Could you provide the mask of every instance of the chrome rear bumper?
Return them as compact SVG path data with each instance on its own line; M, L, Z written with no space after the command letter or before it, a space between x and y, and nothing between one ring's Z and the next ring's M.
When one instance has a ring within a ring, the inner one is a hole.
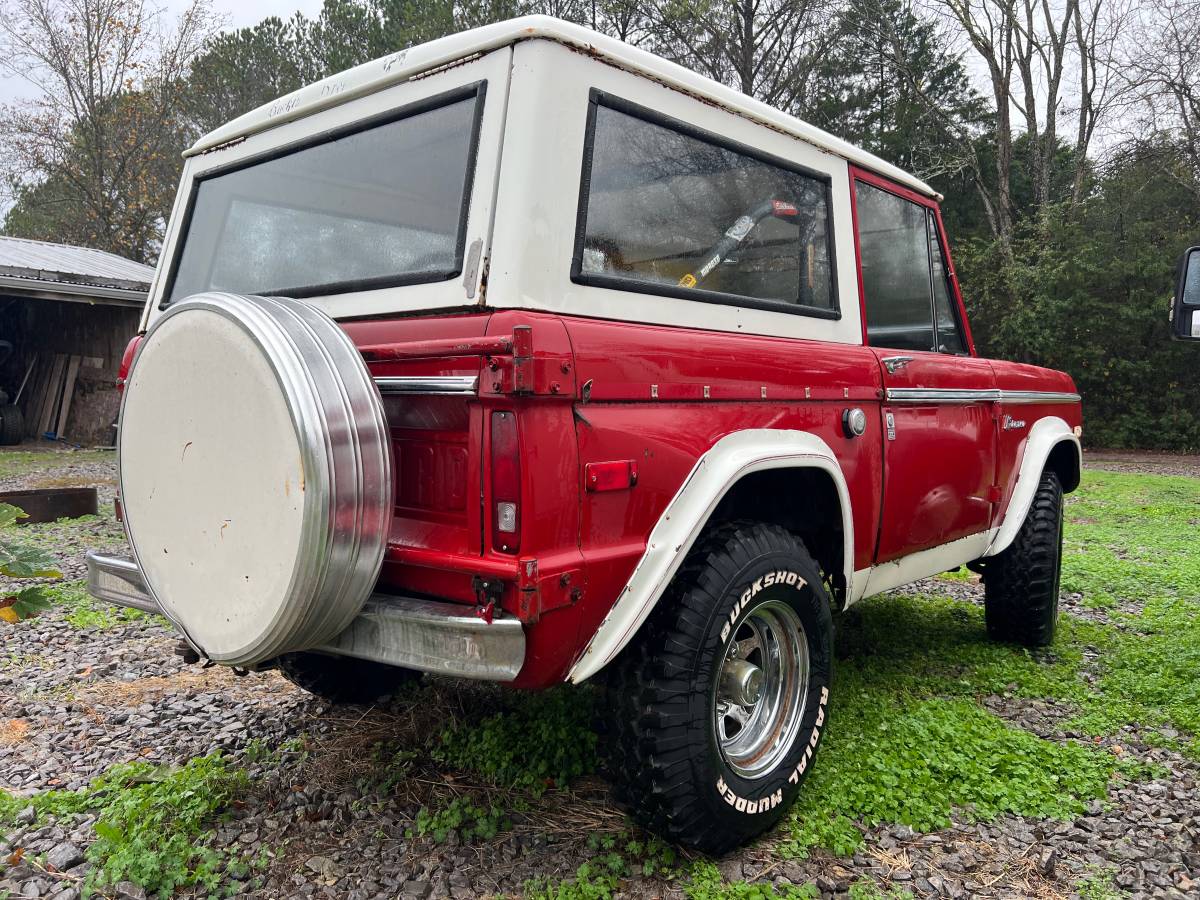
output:
M157 604L147 590L139 568L135 562L127 558L102 555L90 550L86 556L88 569L87 582L88 592L94 597L118 605L156 613L160 612Z
M471 609L458 604L376 594L369 599L357 617L332 641L315 649L337 655L349 656L417 670L482 680L512 681L520 671L525 658L525 633L518 619L497 615L490 623L474 615ZM147 589L137 564L131 559L88 552L88 592L99 600L151 612L162 612Z

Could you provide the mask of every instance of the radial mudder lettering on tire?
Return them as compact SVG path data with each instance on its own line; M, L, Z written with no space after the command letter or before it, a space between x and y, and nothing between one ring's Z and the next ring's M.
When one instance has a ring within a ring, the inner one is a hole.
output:
M611 727L616 739L607 743L611 773L618 785L617 795L641 821L683 843L718 854L769 828L784 814L812 765L828 715L832 650L831 606L816 564L796 536L774 525L736 523L718 528L692 552L637 647L618 661L610 678Z

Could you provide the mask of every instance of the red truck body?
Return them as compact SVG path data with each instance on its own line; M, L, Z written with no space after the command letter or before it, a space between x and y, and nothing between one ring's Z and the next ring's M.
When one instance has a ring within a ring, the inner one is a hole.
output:
M1004 522L1027 430L1002 427L1006 416L1028 422L1052 414L1079 429L1082 416L1078 402L1006 403L1001 400L894 405L884 399L887 388L1072 393L1076 388L1067 374L1029 365L979 358L969 333L969 356L919 353L901 371L889 374L880 361L890 350L843 344L608 321L517 311L345 322L342 326L366 355L374 376L478 376L478 398L427 396L389 409L396 466L396 511L380 585L398 593L415 592L477 606L480 574L499 580L499 606L527 623L526 663L514 685L533 689L560 682L619 596L644 552L650 532L696 463L721 437L749 429L786 429L815 433L834 451L846 481L853 513L855 572L988 530ZM489 421L500 410L515 413L520 443L522 520L518 551L501 551L493 528ZM933 210L942 229L936 202L857 167L851 175ZM862 407L871 425L863 438L847 437L840 417L847 406ZM511 335L520 328L531 329L530 361L514 362ZM632 474L598 487L587 476L594 466L615 466ZM389 347L417 358L370 361ZM953 273L954 301L965 327L968 317ZM480 352L455 357L454 344L477 343ZM895 417L897 438L887 442L886 413ZM515 368L527 369L525 389L517 390Z
M646 53L561 21L531 17L428 43L313 84L202 137L189 156L138 342L126 353L118 465L132 558L91 555L88 586L96 597L163 613L183 634L186 655L249 669L277 668L298 685L335 702L368 702L421 672L486 679L530 689L600 677L613 736L604 746L622 795L641 821L683 844L718 853L770 827L798 790L825 728L832 693L833 613L865 597L966 564L983 574L986 630L994 639L1042 647L1054 640L1062 540L1062 495L1080 482L1081 401L1068 374L978 356L934 190L915 177L802 122Z

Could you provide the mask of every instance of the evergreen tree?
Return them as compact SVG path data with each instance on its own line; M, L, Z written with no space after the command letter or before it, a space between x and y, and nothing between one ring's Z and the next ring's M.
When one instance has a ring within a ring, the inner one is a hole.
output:
M815 86L808 105L797 112L803 117L905 169L929 177L960 171L988 117L987 106L971 86L961 57L951 51L933 23L917 16L910 0L849 0L838 16L834 40L816 72Z

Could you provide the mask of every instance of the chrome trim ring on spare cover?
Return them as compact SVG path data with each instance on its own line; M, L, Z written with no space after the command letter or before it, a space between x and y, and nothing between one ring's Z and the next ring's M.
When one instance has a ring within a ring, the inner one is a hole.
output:
M300 300L205 292L175 304L154 322L138 349L122 401L118 442L118 467L127 532L147 590L161 610L202 654L227 665L248 665L327 642L350 624L370 595L379 574L392 513L392 470L388 430L379 394L355 345L328 316Z

